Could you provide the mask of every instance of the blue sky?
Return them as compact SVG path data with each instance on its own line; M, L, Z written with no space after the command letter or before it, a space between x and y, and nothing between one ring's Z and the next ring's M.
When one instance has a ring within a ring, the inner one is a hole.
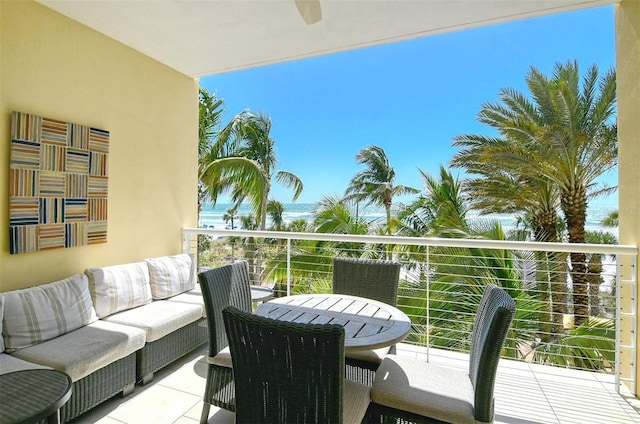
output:
M500 88L511 87L526 93L525 76L532 65L549 76L556 62L577 60L581 67L581 73L594 63L599 66L601 74L615 65L614 6L607 6L440 35L202 78L199 84L225 101L224 123L246 108L270 115L273 122L271 134L275 141L279 162L277 168L296 173L306 186L297 203L314 203L326 195L343 193L351 178L363 167L355 162L356 152L370 145L377 145L385 150L397 175L396 183L422 189L418 168L432 174L438 174L440 164L447 164L456 150L452 147L452 137L465 133L492 135L490 128L475 121L483 103L496 101ZM291 201L292 192L275 184L271 196L285 204ZM604 178L611 185L617 185L617 174L612 173ZM617 198L611 197L597 201L602 204L617 204Z

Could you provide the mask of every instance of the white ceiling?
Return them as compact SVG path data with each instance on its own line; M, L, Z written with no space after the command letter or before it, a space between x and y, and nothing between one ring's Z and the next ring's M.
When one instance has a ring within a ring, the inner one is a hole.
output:
M615 3L618 0L321 0L322 20L314 25L306 25L298 13L293 0L37 0L42 4L115 39L189 76L198 77L380 44L490 24Z

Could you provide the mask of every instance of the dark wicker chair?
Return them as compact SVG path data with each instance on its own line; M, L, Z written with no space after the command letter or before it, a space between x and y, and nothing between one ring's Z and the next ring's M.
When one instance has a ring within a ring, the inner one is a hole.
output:
M372 403L368 413L368 422L374 423L491 423L494 419L494 386L498 363L505 339L515 312L515 302L505 291L494 285L488 285L479 306L475 320L472 335L469 367L468 371L435 365L422 361L390 355L384 359L377 373L371 392Z
M200 273L198 277L204 301L209 335L208 368L201 422L206 424L211 404L235 412L235 395L231 365L231 361L222 313L223 308L227 306L233 306L247 312L251 312L251 302L250 283L247 262L243 261Z
M350 258L335 258L333 262L333 292L337 294L344 294L358 296L376 300L396 307L400 268L400 264L392 261L358 259ZM346 352L346 376L351 380L365 384L372 385L375 373L385 355L395 352L395 347L378 349Z
M360 423L364 419L369 403L369 387L344 380L344 328L337 324L308 324L284 322L251 314L231 307L222 310L232 356L236 399L236 423L295 423L299 424L332 423Z

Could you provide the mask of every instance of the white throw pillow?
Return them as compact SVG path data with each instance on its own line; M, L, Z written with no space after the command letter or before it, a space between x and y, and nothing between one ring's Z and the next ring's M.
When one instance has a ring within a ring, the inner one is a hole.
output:
M194 288L195 286L195 268L191 256L187 254L144 259L149 268L151 290L153 299L163 299L174 296Z
M3 293L4 301L3 334L5 347L8 352L34 345L67 333L96 321L97 317L91 301L86 275L78 274L63 280L38 286Z
M114 313L150 303L152 299L149 281L149 272L146 262L133 263L99 268L86 269L85 273L89 279L89 286L95 309L99 318L103 318Z

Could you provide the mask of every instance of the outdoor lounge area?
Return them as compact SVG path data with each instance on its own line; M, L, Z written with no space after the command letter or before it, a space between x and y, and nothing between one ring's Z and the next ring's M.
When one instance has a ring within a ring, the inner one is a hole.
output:
M451 268L453 255L441 255L442 240L401 240L383 236L371 243L418 246L414 252L394 251L402 264L396 307L411 319L411 330L395 346L397 355L465 369L469 363L466 344L477 305L460 301L454 296L480 298L475 291L487 274L507 270L510 277L500 280L516 295L521 316L516 317L498 368L495 390L495 422L515 424L556 423L640 423L639 381L638 250L640 243L640 119L640 3L636 0L526 0L454 2L398 0L395 12L384 7L385 1L372 1L372 14L338 8L364 2L327 1L323 22L311 30L301 22L292 0L187 2L170 0L153 2L159 8L153 13L149 2L87 2L83 0L0 1L0 205L0 293L36 288L83 272L173 255L198 255L198 234L225 238L229 233L198 230L198 78L208 75L486 25L604 5L614 7L616 42L617 121L619 166L619 244L603 250L580 246L579 250L608 258L606 289L600 290L592 327L603 332L605 341L582 355L565 354L566 345L552 344L564 335L573 337L570 313L541 318L550 302L535 298L538 274L532 277L518 260L533 252L551 252L547 245L533 249L504 242L477 244L477 240L460 239L454 250L483 250L504 253L508 269L485 266L495 256L463 256L463 270ZM113 396L70 421L74 423L195 423L201 419L208 368L206 340L200 337L183 358L180 352L158 366L136 375L136 353L150 338L141 330L131 331L127 349L111 346L124 355L129 376L116 389L130 396ZM277 299L292 294L321 292L331 280L327 266L335 256L317 258L321 272L285 249L263 258L274 278L251 282L273 288ZM173 305L190 313L182 322L201 337L205 318L199 309ZM451 276L472 282L459 290L431 290L433 283L451 280ZM233 415L212 405L208 423L234 422ZM81 368L64 353L71 346L60 340L55 353L71 367ZM282 238L284 248L289 236L237 232L239 238ZM117 364L105 355L93 355L100 369ZM361 31L353 31L355 21L371 24ZM321 240L323 235L305 234L308 240ZM78 346L87 346L86 339L73 339ZM46 139L41 151L38 137L44 133ZM60 399L69 400L69 384ZM559 252L573 252L560 242ZM63 296L49 296L56 305ZM69 175L60 170L69 163ZM203 35L198 29L216 30Z

